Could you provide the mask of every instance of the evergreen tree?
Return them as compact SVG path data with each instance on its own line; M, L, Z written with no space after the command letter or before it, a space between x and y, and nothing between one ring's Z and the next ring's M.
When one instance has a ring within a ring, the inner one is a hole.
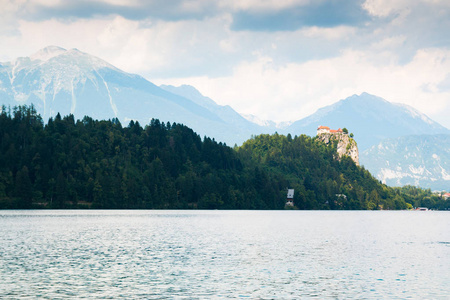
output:
M78 208L196 208L219 209L282 209L285 203L286 188L295 188L295 205L300 209L402 209L413 206L429 206L436 209L444 209L449 203L427 191L413 187L391 188L381 184L364 168L356 166L350 158L336 159L336 145L328 147L316 139L303 135L293 137L278 134L254 136L240 147L231 148L208 137L202 138L191 129L181 124L161 122L155 119L143 128L138 122L132 121L124 128L117 119L98 121L88 117L76 121L72 115L62 117L58 114L44 125L34 107L20 106L12 109L3 108L0 117L0 208Z
M16 189L16 194L18 198L18 208L26 209L27 208L31 208L32 204L32 184L29 175L28 169L25 165L22 169L17 172L16 177L15 183Z

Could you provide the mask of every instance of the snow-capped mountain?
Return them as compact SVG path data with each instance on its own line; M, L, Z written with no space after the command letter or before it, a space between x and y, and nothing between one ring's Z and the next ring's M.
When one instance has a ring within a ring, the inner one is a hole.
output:
M376 177L384 183L393 186L413 185L428 188L435 190L450 190L450 135L418 135L416 136L408 136L385 140L365 151L360 155L360 159L368 170Z
M95 119L110 119L116 117L127 125L130 120L137 120L143 125L148 124L152 118L157 118L164 122L168 121L185 124L200 134L212 137L228 144L241 143L247 139L253 134L258 134L260 130L257 125L243 126L242 120L247 121L228 107L219 107L212 101L199 104L168 89L162 89L138 75L127 73L115 67L101 59L75 49L67 50L59 47L49 46L28 57L22 57L10 62L0 63L0 104L13 106L33 103L45 121L59 113L63 115L71 114L80 119L87 115Z
M359 95L354 95L329 106L320 109L312 115L294 123L282 132L296 134L302 133L313 136L316 135L316 130L319 125L327 126L334 129L343 128L348 128L349 132L354 133L360 151L364 151L384 139L410 135L431 134L449 134L450 130L433 121L425 115L419 112L410 106L388 102L382 98L365 93Z
M1 64L0 69L1 90L0 94L3 103L13 105L34 103L45 120L57 112L74 114L96 104L91 102L82 103L94 95L89 95L93 87L100 96L97 102L107 102L107 107L103 106L101 112L91 111L101 116L117 116L117 107L110 94L109 87L104 77L109 72L115 72L125 77L128 75L100 59L86 54L76 49L66 50L60 47L50 46L39 51L29 57L22 57L10 62Z

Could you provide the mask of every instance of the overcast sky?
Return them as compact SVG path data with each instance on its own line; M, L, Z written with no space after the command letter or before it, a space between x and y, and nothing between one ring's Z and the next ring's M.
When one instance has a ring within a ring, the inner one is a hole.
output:
M367 92L384 98L389 101L409 104L450 129L450 0L184 0L0 0L0 61L9 61L19 56L28 56L49 45L60 46L67 49L75 48L99 57L127 72L140 74L156 84L193 85L202 93L222 105L230 105L238 112L276 121L298 120L325 106L352 95Z

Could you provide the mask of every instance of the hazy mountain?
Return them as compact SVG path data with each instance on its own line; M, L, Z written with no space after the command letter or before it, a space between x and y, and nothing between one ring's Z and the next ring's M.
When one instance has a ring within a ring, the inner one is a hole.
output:
M143 125L148 124L152 118L157 118L164 122L168 121L182 123L192 128L200 134L213 137L228 144L241 143L250 137L252 133L256 134L260 132L258 126L248 122L229 107L219 107L211 100L202 102L199 95L195 95L197 101L193 101L176 93L170 92L170 88L162 89L138 75L126 73L98 58L75 49L67 50L59 47L51 46L41 50L29 57L22 57L10 62L0 63L0 104L12 106L33 103L38 111L45 120L59 112L61 115L74 114L76 118L82 118L86 115L96 119L108 119L116 117L126 126L131 119L137 120Z
M450 135L420 135L416 136L408 136L391 139L387 139L374 146L360 154L360 162L376 177L384 183L393 186L414 185L435 190L450 190Z
M264 120L254 115L250 114L243 114L242 116L251 122L259 125L265 128L269 129L273 131L276 130L285 129L289 127L293 122L288 121L284 122L279 122L279 123L269 120Z
M348 128L349 132L354 133L360 151L367 149L373 145L377 144L383 139L409 135L430 134L449 134L450 130L433 121L425 115L406 105L391 103L381 98L363 92L361 95L354 95L329 106L319 109L317 112L310 116L295 122L283 132L297 135L302 133L313 136L316 135L316 130L319 125L328 126L335 129L342 128Z
M245 118L228 105L224 106L219 105L210 98L202 95L198 90L193 87L189 85L184 85L177 87L170 85L161 85L160 87L165 90L178 95L186 98L203 107L207 109L218 116L227 123L235 125L241 132L247 132L248 138L253 134L258 134L263 132L270 131L270 128L263 128L259 124L250 121Z

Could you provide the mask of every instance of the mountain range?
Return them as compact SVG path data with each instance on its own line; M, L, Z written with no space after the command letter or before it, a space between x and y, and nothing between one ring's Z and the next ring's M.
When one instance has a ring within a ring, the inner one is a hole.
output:
M275 133L298 135L303 134L314 136L319 125L328 126L335 129L345 127L354 135L361 153L360 162L380 180L393 185L411 184L449 190L450 179L446 174L450 173L447 156L432 148L449 148L446 143L431 142L429 135L441 135L440 140L446 141L445 135L449 135L450 131L413 108L408 106L389 102L379 97L365 93L354 95L323 108L309 116L294 122L277 124L271 121L260 120L251 115L243 116L229 106L218 105L211 99L204 96L192 86L185 85L177 87L169 85L158 86L138 75L125 72L99 58L75 49L68 50L54 46L49 46L28 57L21 57L9 62L0 63L0 105L13 106L33 103L45 121L59 113L63 115L72 114L80 120L86 115L96 119L106 119L117 118L126 125L131 120L139 121L143 126L149 123L152 118L184 124L190 127L202 136L208 136L230 145L241 144L253 135L264 133ZM418 160L407 161L404 150L411 151L411 142L420 146L414 153ZM432 152L440 158L439 168L435 160L422 157ZM421 175L416 171L421 169L428 170ZM387 162L391 167L395 165L396 171L386 167ZM445 171L438 173L440 166ZM407 139L406 136L415 136Z
M169 86L165 89L157 86L140 76L122 71L101 59L75 49L68 50L54 46L49 46L28 57L22 57L10 62L0 63L0 98L2 104L13 106L21 104L34 104L37 110L45 120L59 113L63 115L71 114L80 119L87 115L95 119L106 119L117 118L122 122L127 123L131 120L137 120L143 125L148 124L152 118L157 118L164 122L170 121L184 124L190 127L202 135L210 136L228 144L241 143L247 139L251 134L258 133L257 126L243 118L229 107L222 107L199 98L201 105L187 98L171 92Z
M378 143L382 140L388 138L393 138L408 135L441 134L450 134L449 130L413 108L407 105L392 103L381 98L367 93L363 93L360 95L354 95L345 99L341 100L334 104L320 109L312 115L301 120L295 122L286 129L285 132L300 132L315 136L318 125L324 125L336 129L345 127L354 134L357 141L359 150L363 151Z

